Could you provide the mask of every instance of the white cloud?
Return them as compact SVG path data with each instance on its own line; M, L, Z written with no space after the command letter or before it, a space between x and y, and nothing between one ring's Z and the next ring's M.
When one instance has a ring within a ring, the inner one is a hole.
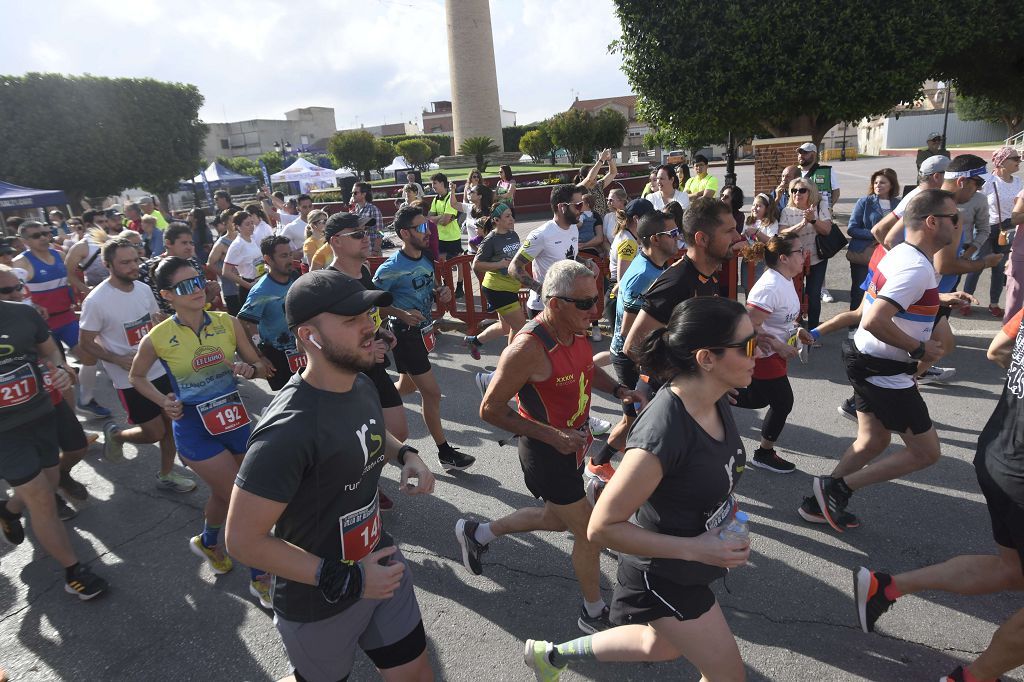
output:
M433 100L450 98L444 3L439 0L363 0L359 2L259 0L169 3L158 0L81 0L75 3L44 1L7 5L0 33L0 63L7 74L44 71L110 76L143 77L196 84L207 100L200 114L207 121L283 118L284 111L303 106L334 106L339 127L419 119L421 110ZM611 0L490 0L500 100L504 108L516 110L519 123L530 123L567 108L576 92L582 99L629 93L618 55L607 55L607 44L619 35ZM44 26L42 34L19 33L15 27Z

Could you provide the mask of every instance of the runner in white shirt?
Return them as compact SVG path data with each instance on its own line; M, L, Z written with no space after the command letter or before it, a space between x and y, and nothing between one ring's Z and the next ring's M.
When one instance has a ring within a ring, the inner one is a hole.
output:
M259 243L254 236L254 230L256 223L256 218L243 211L232 215L232 221L238 231L238 235L228 248L225 256L222 277L228 279L240 287L239 296L243 301L254 281L265 273L265 265Z
M176 452L170 423L161 406L154 404L136 391L129 382L128 373L142 339L159 319L159 310L150 288L138 281L139 273L138 251L128 239L115 239L103 244L102 256L110 273L110 277L94 288L83 302L80 324L80 344L103 363L127 413L130 428L120 429L111 421L104 426L106 458L115 461L123 459L123 443L142 444L160 443L161 465L157 477L158 487L181 492L191 492L197 484L191 479L176 473L173 469ZM174 389L162 366L155 364L146 376L165 394L173 393Z
M522 243L508 270L509 275L515 278L531 291L527 304L527 313L531 318L544 309L544 302L539 298L545 272L555 263L564 259L575 260L578 254L579 236L577 222L583 206L582 198L583 190L572 185L560 185L552 190L550 201L554 215L553 219L533 230ZM526 266L532 263L532 276L526 272Z

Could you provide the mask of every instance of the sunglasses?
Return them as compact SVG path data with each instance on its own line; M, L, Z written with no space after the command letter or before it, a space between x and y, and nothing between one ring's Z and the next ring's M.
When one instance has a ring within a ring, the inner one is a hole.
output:
M428 233L429 227L426 222L418 225L412 226L408 229L424 234Z
M24 283L20 282L17 285L4 287L0 287L0 293L5 295L10 294L14 292L21 292L24 288Z
M366 230L358 230L358 231L343 233L338 232L333 234L332 236L340 236L349 237L356 240L362 240L366 234Z
M809 192L809 189L805 187L798 187L794 188L791 188L790 191L791 194L805 194Z
M569 206L571 206L578 210L584 207L584 202L580 201L581 202L566 202L562 205Z
M673 228L672 230L659 232L655 233L655 236L668 235L673 238L677 238L681 231L677 228Z
M931 217L942 217L950 219L954 226L959 225L960 214L958 212L950 214L930 214Z
M743 349L747 358L751 358L754 357L757 347L757 333L755 332L743 340L736 343L726 344L720 346L705 348L707 350L721 350L733 348Z
M204 277L200 276L190 278L186 279L174 285L170 290L180 296L186 296L191 294L198 290L204 290L206 287L206 281Z
M599 297L597 296L585 299L578 299L570 297L558 296L553 296L549 298L554 298L568 302L573 303L578 310L585 311L589 310L597 304Z
M25 235L25 239L38 239L44 237L49 237L51 233L47 232L40 232L29 235Z

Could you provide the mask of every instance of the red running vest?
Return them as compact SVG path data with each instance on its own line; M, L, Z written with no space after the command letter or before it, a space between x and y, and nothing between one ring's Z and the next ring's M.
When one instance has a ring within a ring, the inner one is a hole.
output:
M517 394L518 413L525 418L559 428L579 428L588 422L592 381L594 372L593 353L589 340L583 335L574 335L572 344L565 346L559 344L552 333L540 322L535 319L527 322L519 333L529 334L541 342L545 349L551 365L551 373L548 379L541 382L529 382L522 387Z

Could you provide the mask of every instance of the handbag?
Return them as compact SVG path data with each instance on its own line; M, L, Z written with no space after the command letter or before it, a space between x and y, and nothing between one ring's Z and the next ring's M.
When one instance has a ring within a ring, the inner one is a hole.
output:
M816 234L815 239L816 252L821 260L825 260L829 259L835 255L841 250L847 246L848 240L836 223L832 222L830 232L826 235Z
M851 264L864 265L869 265L874 249L874 245L869 245L860 251L854 251L847 249L846 254L846 258Z

